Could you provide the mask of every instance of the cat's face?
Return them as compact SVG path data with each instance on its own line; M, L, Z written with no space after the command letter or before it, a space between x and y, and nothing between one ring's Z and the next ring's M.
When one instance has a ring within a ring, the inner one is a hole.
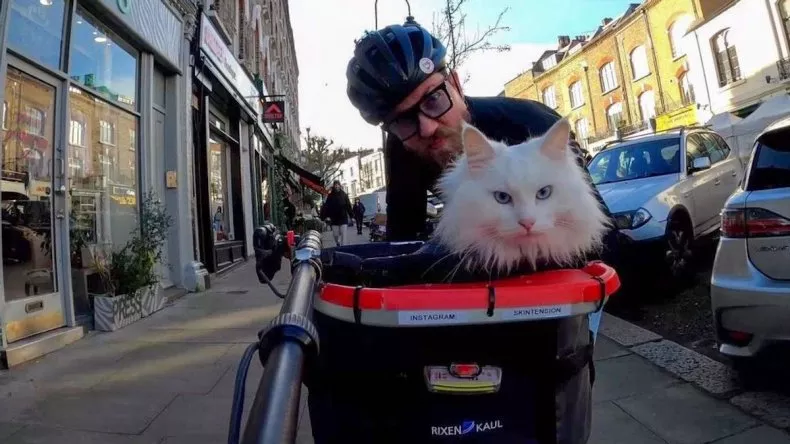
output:
M471 257L486 266L501 269L509 268L524 260L534 263L539 259L552 259L561 263L568 262L596 246L605 230L606 219L568 145L570 126L566 119L558 122L543 136L512 146L489 140L477 129L469 125L464 126L462 132L464 154L447 172L440 181L439 186L446 203L437 231L438 238L455 252L471 252Z

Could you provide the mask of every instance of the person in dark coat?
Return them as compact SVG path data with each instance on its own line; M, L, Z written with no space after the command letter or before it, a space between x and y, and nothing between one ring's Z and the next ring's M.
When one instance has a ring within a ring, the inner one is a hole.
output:
M340 182L335 179L331 191L327 197L326 201L322 207L320 217L328 223L331 227L333 237L337 246L343 246L346 242L345 236L349 218L353 218L353 213L351 204L347 194L342 189Z
M357 234L360 235L362 234L363 218L366 210L365 206L361 202L361 200L357 197L354 204L353 208L353 212L357 230Z

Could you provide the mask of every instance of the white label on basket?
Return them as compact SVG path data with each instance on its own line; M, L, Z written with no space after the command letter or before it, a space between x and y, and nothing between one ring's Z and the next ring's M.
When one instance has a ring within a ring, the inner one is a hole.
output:
M502 319L507 320L529 320L554 318L571 316L571 307L570 303L565 305L559 305L517 308L500 309L502 312Z
M456 311L434 310L429 311L400 311L398 314L398 323L401 325L435 325L458 324L468 322L468 315L466 312Z

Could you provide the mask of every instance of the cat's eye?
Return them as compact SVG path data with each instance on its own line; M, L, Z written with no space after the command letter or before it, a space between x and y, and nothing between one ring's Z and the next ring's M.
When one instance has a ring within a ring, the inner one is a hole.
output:
M544 200L550 197L554 188L550 185L547 185L539 190L536 194L536 198L539 200Z
M501 204L508 204L512 202L512 197L508 193L500 191L495 191L493 194L496 201Z

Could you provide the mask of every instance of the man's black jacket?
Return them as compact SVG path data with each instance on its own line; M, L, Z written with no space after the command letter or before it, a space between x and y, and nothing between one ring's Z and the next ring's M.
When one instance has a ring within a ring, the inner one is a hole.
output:
M326 201L322 207L320 216L322 220L328 218L331 220L331 225L344 225L348 224L349 218L353 216L352 208L347 194L341 190L332 190L327 197Z
M406 150L396 137L387 137L385 156L385 165L387 169L387 235L389 241L400 241L413 240L425 229L427 190L434 190L435 184L441 173L440 168ZM498 140L511 145L521 143L530 138L542 135L557 121L561 118L559 114L544 104L531 100L502 97L490 97L484 98L466 97L472 123L491 139ZM607 215L611 214L596 189L595 194Z

